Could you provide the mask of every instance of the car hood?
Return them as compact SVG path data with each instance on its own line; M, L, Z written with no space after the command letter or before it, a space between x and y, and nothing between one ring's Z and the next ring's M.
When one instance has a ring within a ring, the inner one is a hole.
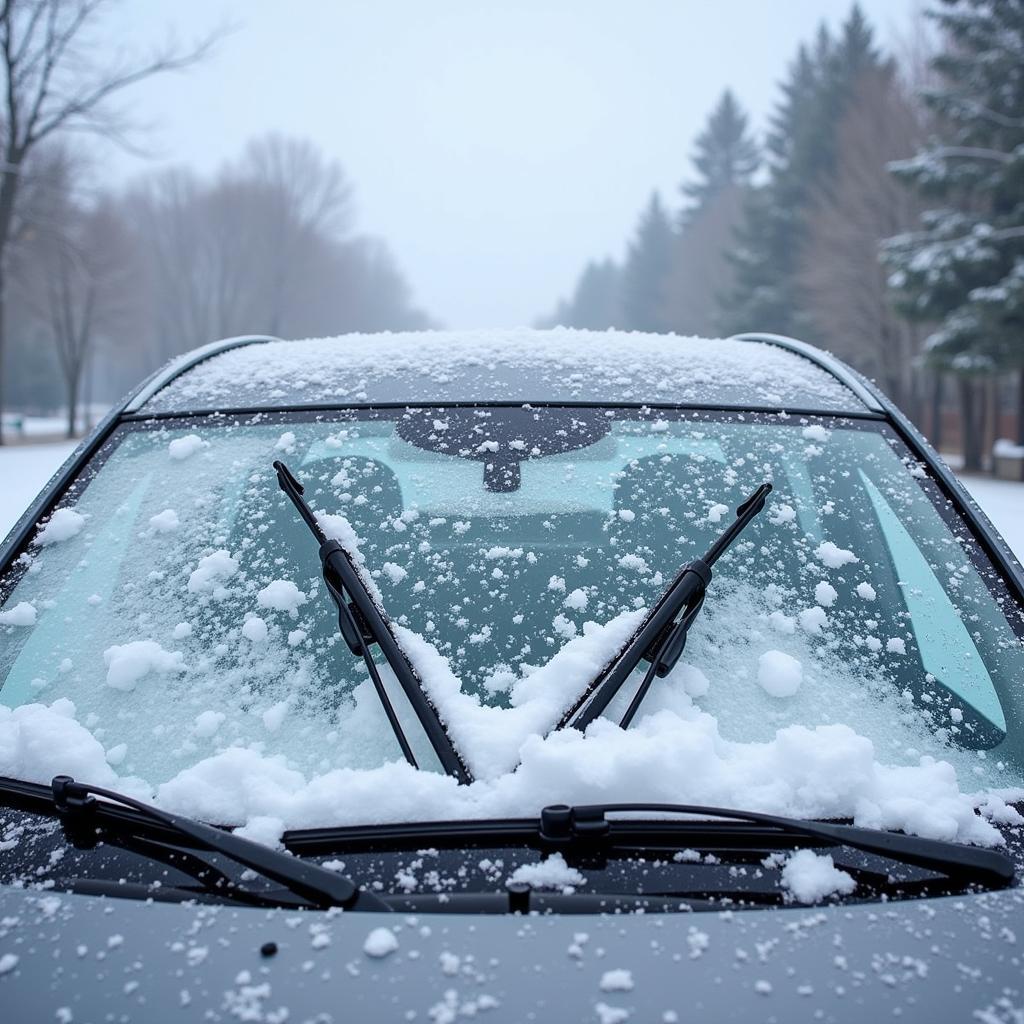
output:
M419 1020L443 1024L474 1016L493 1023L531 1020L666 1021L693 1019L863 1021L900 1011L906 1020L1015 1020L1023 1007L1024 891L877 904L691 914L608 916L487 916L306 912L136 901L0 888L0 999L14 1021L232 1021L303 1022ZM389 928L398 944L373 934L379 928Z

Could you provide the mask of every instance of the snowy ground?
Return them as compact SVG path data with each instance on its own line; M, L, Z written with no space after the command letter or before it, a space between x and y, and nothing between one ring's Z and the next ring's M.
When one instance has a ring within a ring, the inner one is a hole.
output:
M0 536L6 535L21 513L76 445L76 442L0 447ZM962 480L1018 557L1024 560L1024 484L997 480L986 477L966 476Z

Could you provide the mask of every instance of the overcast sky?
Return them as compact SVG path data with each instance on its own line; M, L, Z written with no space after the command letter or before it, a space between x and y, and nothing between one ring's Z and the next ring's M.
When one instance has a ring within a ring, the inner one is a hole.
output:
M723 88L731 86L760 129L777 97L776 85L799 42L811 37L822 18L835 27L849 10L849 0L292 0L181 0L133 3L118 8L108 24L119 40L161 40L170 28L186 38L224 21L237 26L208 64L188 74L146 83L132 93L129 110L149 124L149 161L114 153L106 164L111 180L123 179L159 163L187 163L206 171L238 153L248 138L273 130L308 138L342 163L356 188L358 230L385 238L411 285L419 305L448 327L528 324L569 291L586 259L620 255L653 187L674 207L679 183L687 173L692 141ZM861 0L884 43L905 34L917 0Z

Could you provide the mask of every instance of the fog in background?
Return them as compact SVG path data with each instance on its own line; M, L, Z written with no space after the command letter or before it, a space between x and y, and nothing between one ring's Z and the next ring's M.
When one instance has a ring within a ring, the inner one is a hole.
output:
M730 86L760 132L778 98L777 86L799 43L810 40L823 19L835 30L849 12L851 0L718 0L614 0L379 2L226 2L181 1L125 5L117 13L117 24L129 39L151 40L172 25L183 36L230 22L238 27L210 61L184 76L156 79L131 92L130 106L155 126L144 142L162 159L208 170L237 155L248 140L272 130L309 139L342 164L353 182L360 227L386 239L413 288L416 302L438 322L451 327L528 325L570 289L583 262L595 255L619 256L653 187L675 204L680 182L687 176L693 140L725 86ZM915 0L867 0L860 5L884 43L901 39L910 29ZM116 181L147 168L150 163L113 153L104 169Z
M307 337L367 331L524 325L669 332L714 338L751 330L791 335L828 349L877 382L926 433L967 468L1024 474L1024 0L858 0L575 2L293 3L181 0L173 5L102 0L6 0L0 14L0 356L0 429L23 439L25 415L63 414L69 435L86 428L96 412L169 358L217 338L243 334Z

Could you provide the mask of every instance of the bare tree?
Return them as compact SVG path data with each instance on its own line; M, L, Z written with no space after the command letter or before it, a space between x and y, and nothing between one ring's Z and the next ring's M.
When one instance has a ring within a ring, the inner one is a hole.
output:
M275 335L283 332L291 292L308 271L301 259L316 236L339 242L347 233L352 223L351 188L339 164L328 160L309 141L272 134L249 143L238 170L229 173L263 193L260 212L264 221L264 237L269 266L265 267L268 305L266 331Z
M100 49L97 34L110 0L0 0L0 64L4 75L2 105L0 112L0 227L0 411L3 403L2 363L5 346L5 298L9 247L26 229L20 202L32 156L41 144L58 133L74 131L124 141L129 125L110 101L131 86L154 75L188 68L207 56L216 38L212 36L189 48L172 42L144 57L122 56L100 61L96 56Z
M887 162L910 155L922 133L920 115L892 68L876 68L863 73L838 127L836 174L816 195L809 217L807 240L802 255L799 281L802 298L818 332L816 340L868 375L877 378L892 397L915 416L920 414L921 400L917 362L923 329L896 314L886 287L886 272L879 260L877 241L915 225L920 212L919 200L887 171Z

